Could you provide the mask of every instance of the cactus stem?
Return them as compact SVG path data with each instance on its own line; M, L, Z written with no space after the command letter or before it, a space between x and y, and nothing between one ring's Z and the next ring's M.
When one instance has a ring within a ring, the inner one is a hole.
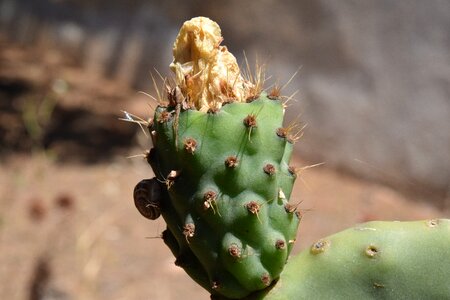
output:
M264 66L257 65L255 74L241 72L235 58L221 43L223 39L217 24L207 18L199 17L185 22L173 46L173 61L170 67L175 74L173 79L162 78L163 90L157 89L159 105L155 110L153 124L149 129L154 146L147 158L157 177L156 182L162 193L161 211L171 234L165 241L177 259L176 263L184 268L187 273L216 297L243 298L259 289L264 289L280 276L292 247L299 222L294 215L295 207L291 215L284 212L295 180L287 170L292 148L287 141L288 135L295 126L288 127L283 140L274 135L282 122L285 113L283 103L286 98L280 95L281 88L277 86L269 93L273 100L268 99L266 90L262 90L264 79ZM154 208L143 201L143 208Z

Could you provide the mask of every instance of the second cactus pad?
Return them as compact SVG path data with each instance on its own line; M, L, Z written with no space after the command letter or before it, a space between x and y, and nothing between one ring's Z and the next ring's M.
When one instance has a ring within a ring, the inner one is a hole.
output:
M154 147L149 156L149 160L158 179L165 184L169 197L161 205L161 213L166 220L172 241L167 243L177 258L179 265L188 270L196 270L192 276L212 293L238 299L253 291L263 289L272 283L282 271L294 242L300 218L288 201L295 178L295 172L288 166L293 146L288 136L282 134L284 107L282 101L269 99L264 93L259 97L248 103L229 103L216 110L205 112L188 109L184 111L177 106L167 107L159 106L156 110L151 129Z
M317 299L450 299L450 293L450 219L434 219L430 220L407 222L392 222L374 221L356 226L322 239L313 244L311 248L302 252L292 259L281 275L279 280L273 288L255 294L249 298L254 300Z

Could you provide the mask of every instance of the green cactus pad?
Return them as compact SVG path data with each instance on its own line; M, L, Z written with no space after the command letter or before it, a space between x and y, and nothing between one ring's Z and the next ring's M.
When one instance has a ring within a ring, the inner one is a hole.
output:
M369 222L341 232L320 240L291 260L272 289L254 295L249 299L281 300L288 299L426 299L450 299L450 220L446 219L435 220L406 222Z
M241 298L254 291L266 288L277 278L283 269L296 236L299 218L287 203L296 177L288 165L293 146L288 137L276 133L282 127L284 108L281 100L272 100L263 94L249 103L232 103L224 105L220 110L205 112L190 109L177 112L177 107L158 107L155 112L154 121L150 129L154 145L148 159L158 179L166 185L168 195L161 204L161 213L167 223L170 234L166 234L167 243L176 257L183 257L181 266L196 280L214 294L219 294L232 298Z

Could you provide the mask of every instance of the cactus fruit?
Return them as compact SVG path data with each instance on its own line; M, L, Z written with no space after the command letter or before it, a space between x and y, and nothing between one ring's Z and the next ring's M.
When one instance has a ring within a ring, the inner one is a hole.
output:
M288 201L296 175L294 169L288 166L294 141L289 128L282 128L285 107L281 98L276 96L268 97L261 89L261 79L247 80L241 75L234 56L220 43L222 39L219 26L208 18L195 18L183 24L174 46L174 60L171 66L175 73L175 87L167 84L165 98L161 99L149 128L154 147L147 158L158 179L141 181L135 189L135 205L146 218L154 219L160 212L168 225L162 237L176 257L176 264L182 267L198 282L212 293L232 298L241 298L254 291L266 288L279 276L284 267L295 240L300 217Z
M214 114L190 110L180 113L178 123L178 147L174 146L176 136L173 131L173 118L165 122L154 122L152 128L156 133L154 149L149 159L152 166L167 188L170 200L161 204L161 211L173 235L178 237L179 248L189 248L208 274L211 288L229 297L241 297L249 292L267 287L281 273L296 236L299 217L289 207L288 200L295 177L289 170L288 164L293 144L275 133L281 125L283 108L281 102L270 100L263 94L257 99L250 103L234 103L224 106ZM159 107L154 115L156 120L170 108ZM185 255L181 249L175 256Z
M290 260L277 283L270 289L253 295L249 299L281 300L288 299L450 299L450 219L437 219L435 220L404 222L384 222L376 221L362 224L320 240Z

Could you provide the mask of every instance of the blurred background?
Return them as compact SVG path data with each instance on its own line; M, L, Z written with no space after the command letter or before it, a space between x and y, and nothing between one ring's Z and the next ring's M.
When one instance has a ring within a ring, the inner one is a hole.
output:
M450 2L445 0L367 1L304 0L300 1L226 1L0 0L0 299L208 299L208 295L173 264L174 259L159 237L165 226L162 220L150 222L139 215L132 202L132 190L139 180L154 176L140 155L152 144L135 124L118 121L125 110L143 118L150 117L155 104L138 90L153 94L150 73L168 75L172 45L182 22L196 16L207 16L219 23L227 46L243 66L245 52L251 64L257 59L267 65L268 84L284 84L298 72L282 93L289 96L298 91L290 103L286 124L295 121L307 126L296 148L295 165L305 168L295 187L292 201L298 203L304 214L294 253L305 248L319 238L360 222L372 220L407 220L450 216ZM313 169L306 166L325 163Z

